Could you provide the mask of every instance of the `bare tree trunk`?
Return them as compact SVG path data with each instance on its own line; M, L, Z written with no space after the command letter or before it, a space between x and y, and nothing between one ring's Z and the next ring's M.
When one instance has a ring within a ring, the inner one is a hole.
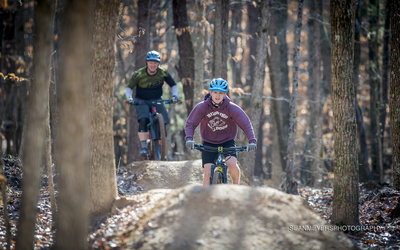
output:
M226 56L228 55L228 27L229 5L229 0L216 0L215 4L214 25L213 51L213 63L212 70L213 78L220 77L227 80L227 60Z
M355 87L356 95L355 106L356 104L356 114L358 137L360 150L359 151L359 160L360 162L359 167L359 171L360 181L367 181L371 179L371 175L369 167L368 158L368 151L366 139L366 133L361 109L358 103L357 98L357 91L359 83L360 65L361 48L360 39L360 28L361 24L360 19L359 0L356 0L356 6L355 33L354 56L353 79Z
M194 79L195 75L194 66L194 51L190 33L190 27L187 19L186 0L173 0L173 13L175 30L177 37L179 49L179 56L180 56L178 69L178 73L180 78L182 82L185 99L186 109L188 115L190 113L193 107L194 99L193 101L194 93Z
M252 104L248 112L249 117L252 122L253 128L255 132L255 135L258 140L262 140L262 138L258 138L259 127L261 126L260 119L260 115L263 111L263 98L262 98L264 86L265 70L266 62L266 58L268 47L267 45L268 35L265 29L267 27L270 20L270 14L268 11L268 2L262 2L261 5L260 25L259 26L257 46L257 52L255 74L255 81L252 88L251 98L253 99ZM245 171L250 181L253 181L255 158L255 152L250 152L243 156L243 160L241 165L246 167Z
M380 72L379 68L377 36L378 30L379 8L379 0L370 0L368 8L369 12L369 34L368 45L369 65L368 69L370 90L370 134L371 150L372 172L373 176L376 181L382 182L383 180L382 151L379 127L379 110L378 108L380 104L379 100L380 98L379 74Z
M229 37L228 41L229 45L229 61L231 70L232 80L232 87L242 87L241 76L241 67L245 67L243 59L243 47L246 47L244 43L241 47L239 43L239 39L242 33L241 27L242 19L242 12L241 8L238 8L234 6L231 9L231 14L230 21L231 25L228 33ZM248 81L246 85L252 86L253 82ZM243 43L245 42L241 39L240 41ZM237 4L241 4L240 2Z
M87 238L89 207L90 200L89 193L90 167L90 95L90 75L87 71L91 69L90 60L91 45L90 41L91 27L90 28L91 7L95 3L91 1L71 0L65 2L64 12L60 28L59 53L60 62L59 69L59 81L57 92L60 115L58 133L55 148L57 161L59 194L58 203L59 211L56 222L57 232L55 243L55 249L87 249Z
M278 143L274 150L278 150L279 154L279 166L273 166L275 172L280 171L276 173L272 176L281 176L282 170L286 168L287 154L287 137L289 129L289 103L290 95L289 91L288 58L288 50L286 41L287 5L286 1L273 0L269 9L271 13L271 20L269 29L270 41L270 55L267 60L270 76L272 96L278 99L271 99L271 111L274 123L271 130L275 137L277 136Z
M302 23L303 0L299 0L298 13L295 30L295 49L293 62L294 68L293 73L293 77L292 92L290 102L290 118L289 123L288 150L288 157L287 164L285 169L286 175L286 181L285 192L292 194L298 194L297 187L296 175L295 160L295 147L296 125L297 96L298 90L298 82L299 66L298 59L300 51L300 43Z
M25 143L23 158L24 171L22 199L21 204L20 217L18 225L18 232L17 236L16 249L33 249L34 236L36 219L37 204L39 196L40 186L40 178L42 158L44 152L45 138L46 133L45 129L49 98L50 64L50 58L52 45L53 15L52 1L40 1L36 7L35 16L35 38L33 66L33 74L31 88L28 100L28 107L26 120Z
M348 225L359 225L358 196L358 168L357 145L357 129L355 111L355 90L353 80L354 38L355 6L355 0L347 0L345 1L334 0L330 1L331 25L332 63L332 94L334 125L334 151L335 155L333 208L332 217L333 224Z
M257 148L255 155L255 157L254 176L257 176L261 182L266 176L265 175L263 164L263 142L264 136L263 123L264 125L266 119L265 118L264 112L263 110L260 114L260 125L258 129L258 133Z
M245 57L247 59L248 63L247 62L248 67L246 77L246 82L254 83L255 73L255 60L257 48L257 29L259 25L259 12L257 8L253 3L254 2L250 2L247 6L248 17L247 32L249 36L247 43L248 44L249 56ZM246 72L246 68L243 68L242 71ZM271 22L273 22L273 18L271 18Z
M317 187L321 187L323 169L322 160L322 109L324 104L321 67L321 27L320 22L322 14L322 6L320 1L309 0L310 8L310 14L307 27L308 29L308 39L309 63L308 68L309 76L308 97L309 102L308 107L310 109L309 120L309 128L303 134L307 137L304 149L304 154L302 157L302 163L300 166L301 171L300 174L302 182L308 185L313 185Z
M319 21L322 15L322 5L321 1L317 0L313 0L312 8L311 12L314 13L314 21L312 24L314 27L314 32L312 38L314 42L313 51L314 58L313 69L314 74L313 75L314 88L313 89L314 93L312 101L316 104L312 106L315 108L312 111L315 116L312 123L313 131L314 130L311 149L312 147L313 163L312 170L314 174L313 178L314 180L314 186L321 187L323 181L322 176L324 171L323 167L322 156L323 149L322 140L322 127L323 123L322 118L322 111L324 103L326 98L323 95L322 81L321 64L321 48L320 44L321 38L321 32L320 28Z
M94 12L92 46L92 58L91 93L93 108L91 111L91 131L91 150L90 185L91 207L90 211L91 215L103 215L110 212L113 203L117 196L117 192L113 137L113 90L114 84L112 75L115 67L115 57L114 48L119 0L109 1L97 0Z
M208 24L205 17L206 13L206 7L203 1L196 1L198 18L196 20L195 26L195 30L192 34L194 37L194 53L195 57L194 59L195 67L194 65L195 71L195 76L194 93L201 93L201 90L205 88L206 84L205 85L204 75L205 67L204 62L206 54L205 52L207 46L204 40L206 35ZM194 103L200 102L200 95L194 95L193 98Z
M135 65L137 69L141 65L145 66L146 60L146 54L148 49L149 39L148 23L149 15L149 5L147 0L138 0L138 13L137 28L137 32L144 31L144 35L138 37L136 41L135 52ZM135 160L139 160L141 159L139 154L140 150L140 141L138 135L138 126L135 108L134 105L129 105L128 126L128 152L127 158L128 164Z
M315 52L314 47L316 42L313 37L315 33L314 29L314 25L316 17L314 1L310 0L311 1L306 1L307 6L310 10L310 12L305 30L307 33L307 54L309 62L307 66L308 77L307 86L307 96L308 100L307 104L307 110L310 110L308 120L308 126L303 133L303 137L306 138L303 149L303 153L300 157L300 163L299 167L300 171L300 183L306 185L313 186L314 182L313 173L313 167L315 159L313 158L312 141L315 136L314 132L316 116L315 111L315 80L314 73L315 75L314 66L316 64L315 57Z
M388 105L388 96L389 80L388 82L389 76L388 72L389 70L389 43L390 21L390 12L391 8L389 0L387 0L385 6L385 16L384 33L383 40L382 63L382 82L381 97L379 109L380 118L379 119L380 129L380 133L382 149L382 161L384 166L385 158L387 158L385 155L385 150L383 150L385 147L384 140L384 136L386 128L386 120L387 116L386 109Z
M390 31L391 29L390 38L390 85L389 105L390 109L390 125L392 136L393 159L392 161L393 181L393 185L396 189L400 191L400 118L400 98L399 100L400 92L400 15L399 17L400 9L400 3L395 0L389 0L391 5L390 18Z

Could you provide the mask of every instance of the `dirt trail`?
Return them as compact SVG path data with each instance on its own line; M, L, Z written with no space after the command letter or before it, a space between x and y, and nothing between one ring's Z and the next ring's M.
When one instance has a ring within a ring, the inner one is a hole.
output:
M203 169L201 165L201 160L196 160L192 161L163 161L159 162L155 161L146 161L133 163L131 171L137 175L137 185L141 186L145 191L153 189L167 188L172 189L191 184L202 184L203 178ZM245 177L242 170L241 181L241 185L249 185L247 177ZM229 178L229 182L231 183L231 179Z
M91 247L96 248L117 247L123 249L351 249L352 245L349 239L341 232L335 231L309 207L301 197L287 194L271 188L257 187L242 185L217 185L210 187L201 187L202 171L199 161L187 161L183 162L149 162L135 163L134 169L138 175L137 184L143 187L144 191L136 195L128 196L116 203L117 209L107 221L108 228L104 228L92 234Z

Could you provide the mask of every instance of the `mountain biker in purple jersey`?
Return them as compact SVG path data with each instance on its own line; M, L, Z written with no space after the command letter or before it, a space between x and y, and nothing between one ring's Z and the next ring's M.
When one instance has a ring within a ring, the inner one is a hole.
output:
M243 130L247 137L249 143L246 150L250 151L256 149L256 140L251 122L249 118L243 110L237 105L233 103L227 95L229 89L229 85L227 81L221 78L216 78L211 81L209 87L209 92L204 98L204 100L196 105L189 115L187 119L185 127L186 141L186 146L191 149L195 148L193 138L195 130L200 123L200 134L204 145L215 147L221 146L226 147L234 147L238 129L238 125ZM237 152L229 152L224 154L229 171L232 178L233 184L239 184L240 180L240 169L237 163ZM204 169L204 174L203 185L209 185L209 181L211 173L211 167L215 162L217 156L217 152L212 152L202 151L202 162Z
M149 51L146 56L146 66L135 71L128 84L125 93L128 103L133 103L134 101L132 97L132 89L136 88L135 99L141 101L151 101L160 100L162 96L162 87L165 81L171 88L172 96L173 101L178 102L178 88L174 80L168 72L159 67L161 57L157 51ZM148 114L149 116L150 109L148 105L136 105L136 113L139 126L138 133L142 148L140 154L144 156L148 154L147 144L148 134L148 129L147 125L149 122ZM157 112L162 114L164 119L165 124L169 124L169 118L168 113L163 103L156 105Z

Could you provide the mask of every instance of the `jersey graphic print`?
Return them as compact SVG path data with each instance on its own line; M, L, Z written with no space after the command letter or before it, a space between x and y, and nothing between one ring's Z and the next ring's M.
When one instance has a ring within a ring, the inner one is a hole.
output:
M207 115L208 118L213 118L211 119L210 119L207 125L213 132L222 130L226 129L228 125L226 124L225 119L229 118L228 117L227 115L218 111L216 111L208 114Z

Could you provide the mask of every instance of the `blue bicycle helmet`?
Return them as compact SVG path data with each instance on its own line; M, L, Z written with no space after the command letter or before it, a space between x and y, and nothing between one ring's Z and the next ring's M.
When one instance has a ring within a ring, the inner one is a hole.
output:
M209 89L210 91L214 91L227 93L229 88L229 85L227 81L221 78L215 78L210 82Z
M153 61L160 62L160 58L161 58L159 53L156 51L150 51L147 53L146 60L147 61Z

